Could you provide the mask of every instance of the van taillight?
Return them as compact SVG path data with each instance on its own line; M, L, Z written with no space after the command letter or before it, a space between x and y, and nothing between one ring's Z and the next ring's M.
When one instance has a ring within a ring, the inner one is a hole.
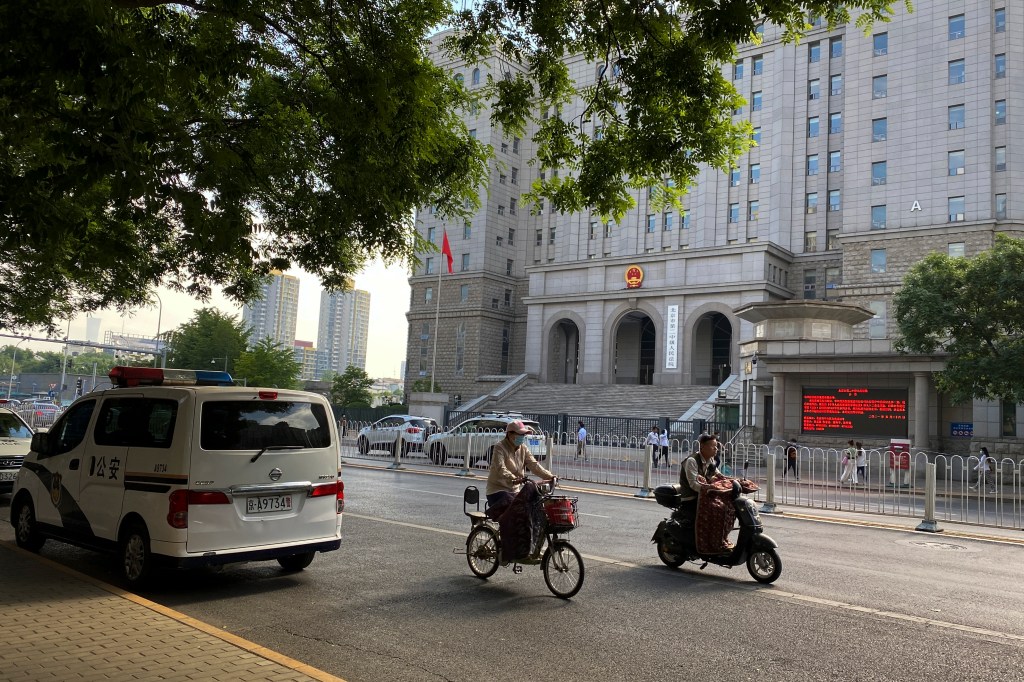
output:
M317 484L313 486L310 495L312 497L319 497L332 495L336 496L337 502L337 513L342 513L344 506L344 484L340 479L331 483Z
M337 483L337 513L340 514L344 511L345 504L344 493L344 483L339 479Z
M218 491L192 491L180 489L171 493L169 497L169 508L167 519L170 526L180 529L188 528L188 505L230 504L230 500L224 492Z
M264 400L276 400L278 396L278 392L274 391L258 391L258 395L259 399Z

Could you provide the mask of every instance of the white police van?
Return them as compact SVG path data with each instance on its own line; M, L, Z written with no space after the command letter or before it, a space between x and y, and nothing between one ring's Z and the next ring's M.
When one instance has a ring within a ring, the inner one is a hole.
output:
M37 552L48 537L86 547L117 552L124 579L132 586L145 581L155 564L186 568L275 558L285 570L300 570L309 565L316 553L339 549L345 489L339 471L339 438L330 407L322 396L299 391L237 387L228 373L116 366L109 375L116 388L87 394L73 403L46 433L37 433L14 483L10 517L18 546Z

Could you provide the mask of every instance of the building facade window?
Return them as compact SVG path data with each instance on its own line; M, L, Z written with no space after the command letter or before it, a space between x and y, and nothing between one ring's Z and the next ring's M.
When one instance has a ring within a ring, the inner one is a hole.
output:
M757 55L752 58L752 74L756 76L763 74L764 64L764 57L761 55Z
M424 302L427 303L431 302L433 298L433 287L427 287L424 292Z
M829 133L834 135L842 132L842 112L835 112L830 114L829 119Z
M507 259L506 264L506 273L509 277L513 275L514 267L514 259Z
M872 80L872 98L875 99L887 98L887 75L880 75L878 76L874 76Z
M872 39L873 47L873 56L876 57L886 55L888 51L888 36L887 32L881 32L883 33L874 34Z
M807 155L806 162L806 176L812 176L817 175L819 171L819 158L817 154Z
M840 267L828 267L826 270L826 277L825 281L826 285L826 290L830 290L838 288L842 283L842 272ZM838 245L829 248L833 249L838 249Z
M887 254L886 249L872 249L870 252L870 268L872 273L877 274L885 273L887 270Z
M744 66L742 58L733 65L733 80L735 81L742 80L743 76L743 68Z
M687 230L690 226L690 214L688 210L684 210L682 213L682 228Z
M757 184L760 182L761 174L761 167L759 163L749 165L749 184Z
M840 150L829 151L829 172L832 173L839 172L842 168L842 160L841 162L842 155Z
M598 224L597 221L590 221L589 226L588 235L588 239L592 240L596 239L597 227Z
M994 10L994 29L995 33L1001 33L1005 32L1006 26L1006 17L1005 8L998 8Z
M505 215L505 206L499 204L497 207L497 214L500 215Z
M510 323L506 322L503 327L502 334L501 358L500 367L500 371L503 375L508 373L510 349L511 327Z
M1006 54L997 54L994 58L994 77L997 79L1002 79L1006 77Z
M839 239L839 230L827 230L826 235L826 250L837 250L840 248Z
M470 261L470 254L466 253L461 255L461 271L466 271L469 269Z
M821 49L820 42L816 41L808 44L808 63L816 63L820 61L821 57Z
M808 81L808 100L815 100L820 99L820 79L813 79Z
M949 222L961 222L965 221L965 196L956 196L948 198L948 214Z
M730 186L738 186L740 183L740 169L735 167L730 170Z
M805 232L804 251L810 253L817 251L817 232L815 231Z
M815 192L805 194L805 209L807 214L812 214L817 212L818 198L818 194Z
M519 137L514 137L512 144L512 151L515 155L520 153L520 142L521 142Z
M1017 432L1016 419L1017 404L1011 401L1001 400L1001 425L1002 423L1001 433L1003 437L1017 437Z
M1007 195L1004 193L995 194L995 219L1007 219Z
M518 168L512 167L510 170L510 181L512 185L518 185L518 178L519 170Z
M671 231L673 228L673 213L670 211L668 211L663 214L663 227L664 231Z
M965 14L959 14L948 18L948 39L953 40L962 39L965 35Z
M549 238L548 242L550 246L556 243L557 229L553 227L549 229Z
M965 174L965 150L956 150L954 151L949 151L947 155L948 159L948 174L951 176L961 175Z
M830 43L830 58L835 59L843 56L843 38L840 36L831 38Z
M832 75L830 79L830 96L836 96L842 94L842 82L843 80L842 75L838 74L836 75Z
M885 185L887 181L887 161L880 161L878 162L873 162L871 166L871 184L874 186L881 185Z
M511 307L512 294L512 290L505 288L504 291L504 297L503 301L504 303L504 307Z
M427 241L433 244L436 244L436 227L427 227Z
M871 207L871 229L876 230L885 229L887 224L887 209L886 205L875 205Z
M887 118L883 118L873 119L872 124L872 142L879 142L887 140Z
M828 192L828 210L831 212L841 211L841 190L837 189L833 189Z
M466 322L460 322L457 326L456 330L455 359L455 371L456 375L462 375L464 371L464 364L466 341Z
M761 142L761 127L754 127L752 135L752 141L756 146L760 146Z
M947 255L951 258L961 258L965 256L965 242L953 242L948 244L947 251Z
M509 204L509 215L517 215L518 202L517 198L511 198Z
M759 201L754 201L748 202L748 221L754 222L758 220L759 210Z
M649 234L655 232L656 228L656 214L647 214L647 225L646 230Z
M1004 125L1007 119L1006 100L996 100L994 107L994 121L995 125Z
M874 317L868 321L868 334L869 338L877 339L886 338L887 334L887 306L886 301L869 301L868 308L874 313Z
M813 138L818 137L819 133L820 123L819 117L815 116L816 117L809 117L807 123L807 134L808 138Z
M816 292L817 288L817 273L813 271L809 271L804 273L804 299L812 300L817 298Z
M543 230L538 228L535 232L535 246L543 246Z
M994 153L994 168L996 172L1006 171L1006 146L1000 146L995 148Z
M469 284L461 284L460 287L460 303L464 303L468 302L469 294Z
M951 85L965 83L965 59L958 59L948 62L948 83Z
M739 203L729 203L729 214L728 223L739 223Z
M966 117L965 105L961 104L956 105L952 105L948 107L948 126L950 130L965 128L965 115Z
M755 112L762 110L763 106L763 100L761 91L756 91L752 93L751 100L751 110Z
M434 257L427 257L424 261L424 270L425 274L434 274Z
M470 239L472 235L472 225L470 221L465 221L463 228L463 239L466 240Z
M515 229L511 228L509 228L508 233L508 245L510 246L514 245L515 231Z

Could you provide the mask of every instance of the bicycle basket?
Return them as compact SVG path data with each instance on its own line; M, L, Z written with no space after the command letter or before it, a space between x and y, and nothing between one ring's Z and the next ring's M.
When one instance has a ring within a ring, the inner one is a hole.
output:
M578 497L552 496L542 500L549 531L556 532L568 532L579 526L579 515L577 509Z

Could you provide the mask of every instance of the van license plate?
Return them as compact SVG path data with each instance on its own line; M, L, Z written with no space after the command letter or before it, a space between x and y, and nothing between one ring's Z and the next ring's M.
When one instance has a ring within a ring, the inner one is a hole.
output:
M271 496L249 497L246 502L247 506L247 513L251 514L258 513L288 511L292 510L292 495L280 495L278 496Z
M0 481L13 481L16 479L18 471L14 470L15 471L0 471Z

